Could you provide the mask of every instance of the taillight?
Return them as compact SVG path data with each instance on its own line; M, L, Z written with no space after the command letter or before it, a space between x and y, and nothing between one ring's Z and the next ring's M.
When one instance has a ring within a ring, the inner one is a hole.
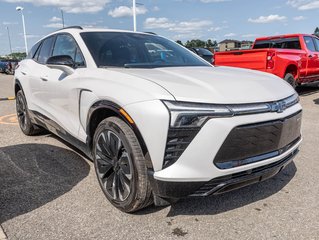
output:
M266 68L269 69L273 69L275 64L274 60L275 54L275 52L267 52L267 64Z

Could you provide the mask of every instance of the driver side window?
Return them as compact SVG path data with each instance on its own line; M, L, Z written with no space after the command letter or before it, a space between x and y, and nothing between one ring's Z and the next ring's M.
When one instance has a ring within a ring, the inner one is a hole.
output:
M85 65L84 59L82 54L75 41L71 36L64 34L62 35L58 35L55 43L52 56L67 55L71 57L75 63L76 67L84 67Z

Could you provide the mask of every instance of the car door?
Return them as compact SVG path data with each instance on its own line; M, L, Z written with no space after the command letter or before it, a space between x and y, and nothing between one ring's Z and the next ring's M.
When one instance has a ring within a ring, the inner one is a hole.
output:
M319 77L319 53L315 45L315 41L313 37L307 36L305 36L304 39L308 52L307 59L308 57L306 76L308 80L309 81L314 78Z
M71 57L75 63L74 70L74 74L68 75L61 70L57 69L49 68L44 77L46 80L43 88L43 92L47 99L49 115L51 119L67 132L73 136L77 136L80 125L79 116L79 97L80 89L78 86L78 80L80 77L85 65L83 56L76 42L72 36L68 34L57 34L51 57L52 56L56 56L67 55Z
M46 73L48 71L48 67L45 65L47 60L51 54L52 48L54 41L54 36L50 36L40 42L38 47L34 55L30 60L27 65L20 70L24 77L28 79L29 87L28 85L29 94L26 94L26 96L31 96L32 99L27 99L29 104L29 108L44 115L47 115L47 110L46 112L47 106L46 97L43 92L43 84L44 80L43 77Z

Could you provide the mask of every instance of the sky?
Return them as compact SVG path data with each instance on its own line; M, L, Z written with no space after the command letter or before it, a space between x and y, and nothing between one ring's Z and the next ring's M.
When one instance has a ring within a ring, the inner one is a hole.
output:
M174 40L187 40L196 39L221 41L225 39L253 40L257 37L291 33L313 33L315 28L319 25L319 0L169 0L137 0L137 31L143 31L154 32ZM0 55L10 54L8 28L13 52L24 51L23 31L21 13L15 10L17 6L22 6L26 24L27 39L29 48L42 37L62 27L61 16L62 9L66 26L79 25L86 27L92 27L133 30L132 11L132 0L0 0Z

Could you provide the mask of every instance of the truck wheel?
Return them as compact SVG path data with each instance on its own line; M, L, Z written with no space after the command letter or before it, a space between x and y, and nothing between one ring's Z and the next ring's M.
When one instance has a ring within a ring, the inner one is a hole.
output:
M294 77L291 73L287 73L284 78L284 80L290 84L294 89L297 87L297 83Z
M99 183L107 199L117 208L124 212L133 212L152 204L152 197L150 185L148 178L147 171L146 162L139 143L133 131L125 122L118 118L114 117L110 117L102 121L98 126L94 135L93 146L93 159L96 172Z

